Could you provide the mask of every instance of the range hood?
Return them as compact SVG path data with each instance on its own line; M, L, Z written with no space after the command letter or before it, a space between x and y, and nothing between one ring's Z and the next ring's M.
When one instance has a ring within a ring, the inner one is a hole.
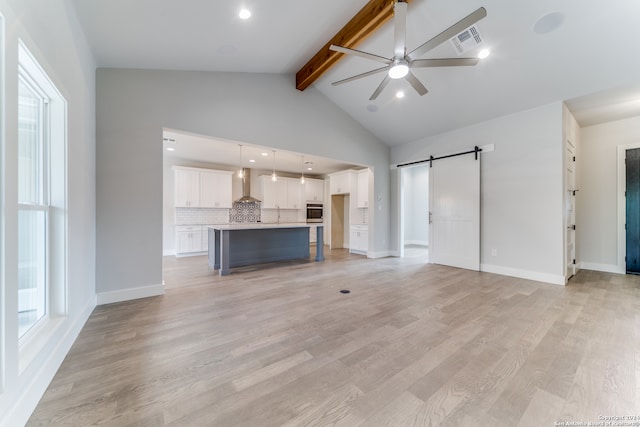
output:
M255 198L250 195L250 177L251 169L247 168L243 168L242 194L242 197L234 201L234 203L240 203L244 204L251 203L262 203L259 199Z

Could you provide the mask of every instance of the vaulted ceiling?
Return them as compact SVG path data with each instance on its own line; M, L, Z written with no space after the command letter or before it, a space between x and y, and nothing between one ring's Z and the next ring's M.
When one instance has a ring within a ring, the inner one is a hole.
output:
M395 81L373 102L368 99L384 76L379 74L334 87L330 83L375 68L378 64L356 57L345 57L312 85L348 114L390 146L411 141L514 112L565 99L583 125L640 114L639 92L640 60L636 43L640 38L640 2L618 0L606 3L593 0L544 0L527 2L496 0L412 0L408 5L407 44L410 51L482 5L488 16L477 24L491 55L474 67L418 69L415 73L430 91L419 97L404 80ZM366 0L330 0L314 1L282 0L234 2L215 0L131 0L124 2L89 0L73 0L99 67L225 71L291 74L293 86L294 74L353 16L366 4ZM389 58L393 51L393 24L390 20L357 48ZM557 29L547 32L535 26L538 19L551 12L560 12L564 20ZM426 58L457 57L453 47L447 42L427 54ZM244 5L252 11L251 19L241 21L237 12ZM406 96L399 100L394 93L406 89Z

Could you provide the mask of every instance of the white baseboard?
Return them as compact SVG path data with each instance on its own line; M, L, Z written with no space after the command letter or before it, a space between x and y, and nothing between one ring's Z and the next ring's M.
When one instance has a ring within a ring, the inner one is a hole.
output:
M178 258L187 257L198 256L207 255L208 252L204 251L202 251L200 252L181 253L180 254L176 253L174 255Z
M596 263L584 262L578 262L578 268L580 269L591 270L603 272L622 274L626 274L626 271L621 271L617 265L607 264Z
M415 245L424 246L428 246L428 241L420 240L405 240L404 243L406 245Z
M104 292L97 294L97 305L101 305L125 301L149 297L163 295L165 292L164 287L161 283L160 285L155 285L126 289L115 291Z
M367 257L373 259L394 256L392 251L384 251L374 252L371 251L367 252Z
M543 282L558 285L565 285L565 279L563 275L558 275L531 271L500 266L484 264L480 264L480 271L491 273L531 280Z
M75 319L71 323L45 361L36 371L28 385L24 387L22 393L16 397L15 402L12 406L12 410L0 417L0 426L12 426L25 425L38 404L81 331L96 306L96 298L92 297Z
M176 251L174 250L163 250L163 256L174 256L176 255Z

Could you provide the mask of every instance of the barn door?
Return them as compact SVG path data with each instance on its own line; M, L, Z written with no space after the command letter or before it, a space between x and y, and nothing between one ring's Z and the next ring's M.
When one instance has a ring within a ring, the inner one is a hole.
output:
M429 208L429 262L479 271L480 265L480 163L479 156L469 155L464 155L436 160L432 163L429 173Z

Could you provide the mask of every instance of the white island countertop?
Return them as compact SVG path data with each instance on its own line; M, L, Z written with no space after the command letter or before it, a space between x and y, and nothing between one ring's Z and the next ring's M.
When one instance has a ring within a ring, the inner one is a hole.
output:
M208 227L217 230L253 230L266 229L289 228L308 228L313 224L303 223L236 223L232 224L214 225ZM318 225L317 223L312 225Z

